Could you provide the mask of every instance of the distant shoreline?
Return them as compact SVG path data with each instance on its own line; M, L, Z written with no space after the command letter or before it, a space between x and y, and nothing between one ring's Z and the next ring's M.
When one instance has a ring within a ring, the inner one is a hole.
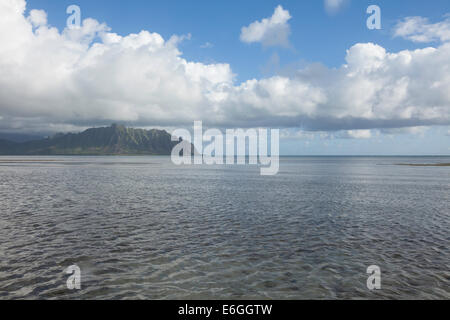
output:
M171 154L163 154L141 153L97 153L73 154L69 153L63 154L46 154L0 154L0 158L13 157L72 157L76 156L85 157L94 157L103 156L107 157L109 156L113 157L118 156L118 157L135 156L137 157L142 156L171 156ZM313 157L322 158L328 157L343 158L450 158L450 155L280 155L280 157L285 158L315 158ZM398 165L411 165L406 163L399 163Z
M405 166L422 167L445 167L449 166L450 168L450 163L442 163L438 164L396 164L396 165L401 166Z
M135 154L112 155L110 154L105 154L103 155L8 155L0 155L0 164L17 163L55 163L65 161L60 158L81 157L79 158L102 157L150 157L170 157L167 155ZM396 166L419 167L450 167L450 163L392 163L388 164L377 164L380 165L392 165ZM375 158L379 158L386 157L384 158L396 157L394 156L280 156L280 158L325 158L329 157L342 158L356 158L360 157ZM450 157L448 156L396 156L399 157L421 157L425 158L444 157Z

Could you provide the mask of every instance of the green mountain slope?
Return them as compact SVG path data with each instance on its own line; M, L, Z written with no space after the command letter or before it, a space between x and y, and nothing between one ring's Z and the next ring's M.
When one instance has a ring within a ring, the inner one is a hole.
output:
M80 133L58 134L50 138L46 139L18 143L5 140L0 140L0 155L170 155L173 147L179 142L172 142L170 134L163 130L150 130L127 128L124 126L112 124L112 126L100 128L92 128Z

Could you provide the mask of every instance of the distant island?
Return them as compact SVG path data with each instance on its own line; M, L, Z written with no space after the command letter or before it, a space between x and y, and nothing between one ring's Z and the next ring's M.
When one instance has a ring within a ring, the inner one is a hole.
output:
M121 125L114 124L109 127L95 128L88 129L80 133L57 134L48 138L24 142L15 142L7 140L0 140L0 155L170 155L173 148L179 142L171 140L171 134L164 130L149 130L129 128Z

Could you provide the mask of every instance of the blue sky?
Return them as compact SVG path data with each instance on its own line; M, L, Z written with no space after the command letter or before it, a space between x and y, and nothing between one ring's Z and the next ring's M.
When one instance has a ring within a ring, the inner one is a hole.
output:
M294 78L293 74L318 63L332 73L346 63L347 50L356 44L374 43L389 53L431 47L440 47L444 41L413 42L407 37L394 37L395 28L403 18L419 16L429 19L430 24L445 21L445 14L450 13L450 2L446 0L434 0L430 2L414 0L382 0L376 1L348 0L334 13L326 12L323 1L259 1L255 0L237 1L208 1L204 0L188 1L153 1L137 0L133 1L81 0L75 1L57 0L27 0L26 17L32 9L43 9L47 14L47 27L56 27L60 32L66 27L66 8L73 3L81 7L82 19L93 18L102 23L106 23L112 32L124 37L145 30L159 34L167 41L173 35L190 35L189 39L179 42L177 46L182 58L189 62L198 62L203 65L227 64L234 75L233 83L236 87L248 80L255 79L260 80L280 76L290 79ZM448 121L430 121L426 115L424 120L413 118L410 123L418 122L417 126L408 123L397 128L390 119L379 127L371 124L366 126L363 121L350 127L340 124L336 128L314 122L305 130L314 134L296 134L302 127L300 120L298 126L284 119L272 124L267 119L252 122L256 126L263 123L273 127L282 127L285 132L281 147L283 154L450 154L450 134ZM260 42L244 43L240 37L242 28L265 18L270 18L279 4L290 13L289 23L289 46L266 46ZM372 3L382 8L382 30L369 30L366 26L366 9ZM55 127L88 125L89 121L83 115L83 120L64 119L60 124L55 123ZM342 133L343 129L372 130L370 136ZM441 119L449 118L449 106L440 101L440 110L445 112ZM130 125L142 126L147 123L140 117L135 122L127 120ZM172 127L171 123L163 121L161 126ZM221 124L225 127L234 121L230 120ZM274 119L279 115L275 112L271 112ZM385 121L383 114L378 114L379 118ZM304 119L304 113L297 119ZM236 110L237 106L230 109Z

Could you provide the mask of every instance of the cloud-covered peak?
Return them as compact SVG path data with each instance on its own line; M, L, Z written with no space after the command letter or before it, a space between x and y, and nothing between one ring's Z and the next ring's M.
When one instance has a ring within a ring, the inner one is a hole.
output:
M240 38L242 42L251 43L259 42L266 46L275 46L288 47L289 43L290 27L288 22L291 18L289 11L284 9L280 4L279 6L275 8L273 15L269 18L262 19L261 21L255 21L248 26L242 28Z

